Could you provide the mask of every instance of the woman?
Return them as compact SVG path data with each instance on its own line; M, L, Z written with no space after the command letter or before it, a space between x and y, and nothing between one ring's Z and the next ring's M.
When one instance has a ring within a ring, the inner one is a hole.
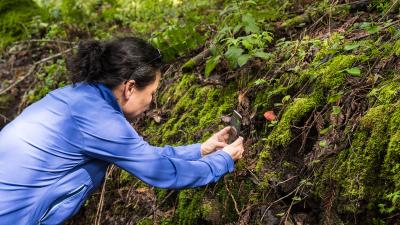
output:
M243 149L243 138L239 137L234 143L227 145L229 126L218 132L205 142L185 146L171 147L173 146L155 147L145 142L132 127L129 122L147 109L158 86L160 79L161 56L159 51L143 40L136 38L121 38L107 42L91 41L79 46L77 54L69 61L68 68L74 84L53 91L37 102L28 107L0 132L0 224L59 224L76 213L86 198L103 180L107 166L112 163L152 186L177 189L202 186L216 181L228 172L232 172L234 168L234 161L242 157Z

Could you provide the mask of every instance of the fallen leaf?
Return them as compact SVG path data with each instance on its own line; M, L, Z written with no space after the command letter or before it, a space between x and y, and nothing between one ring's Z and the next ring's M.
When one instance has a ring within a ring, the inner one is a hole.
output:
M268 111L264 113L264 115L265 119L269 121L273 121L277 120L277 116L275 115L273 111Z
M144 193L148 191L148 188L139 188L135 190L137 191L136 192L140 193Z

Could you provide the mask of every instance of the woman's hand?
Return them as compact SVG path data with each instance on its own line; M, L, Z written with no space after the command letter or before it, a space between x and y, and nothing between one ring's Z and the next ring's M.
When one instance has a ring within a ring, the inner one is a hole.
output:
M218 148L223 148L226 146L228 146L227 142L229 137L229 132L231 128L232 127L228 126L219 131L211 136L208 140L201 144L201 155L204 156L213 152Z
M243 143L243 137L239 137L239 138L235 140L232 144L228 145L227 146L223 148L223 152L224 151L231 155L232 159L235 161L242 158L243 152L244 152Z

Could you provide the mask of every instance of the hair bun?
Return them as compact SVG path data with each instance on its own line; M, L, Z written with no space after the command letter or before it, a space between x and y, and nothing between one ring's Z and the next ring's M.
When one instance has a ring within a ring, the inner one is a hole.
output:
M91 41L87 41L79 43L77 55L72 61L72 65L76 65L75 66L74 70L77 72L73 75L73 79L84 81L91 82L99 80L102 76L102 64L101 59L104 52L105 48L104 44L99 41L93 40L89 40Z

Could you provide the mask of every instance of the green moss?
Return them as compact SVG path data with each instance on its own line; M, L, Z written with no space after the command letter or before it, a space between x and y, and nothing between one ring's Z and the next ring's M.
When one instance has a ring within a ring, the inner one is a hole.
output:
M279 176L279 174L278 173L273 171L274 172L268 172L264 173L263 177L259 184L258 188L261 190L265 190L269 188L270 187L269 184L270 181L275 180L275 181L278 180Z
M202 192L199 192L193 189L186 189L188 190L184 190L180 191L178 198L178 204L173 220L174 224L185 225L198 224L199 221L202 217L202 208L200 207L202 200L203 197Z
M139 225L152 225L154 224L152 219L148 218L144 218L140 220L136 223Z
M217 200L213 198L209 198L205 197L202 202L200 208L201 206L202 215L202 219L212 224L220 224L221 222L221 205Z
M143 133L150 135L150 142L154 144L171 144L171 142L177 145L190 143L194 142L203 141L207 138L209 133L200 133L203 131L210 130L210 127L216 127L221 121L221 116L230 112L234 108L234 104L237 98L236 88L235 84L231 84L224 88L224 89L212 86L206 86L202 87L194 83L195 79L194 75L186 74L181 79L178 84L174 86L174 90L165 92L162 97L164 99L170 99L170 101L175 102L175 106L172 107L170 115L165 123L158 125L152 123ZM166 95L172 95L167 97Z
M400 39L396 41L393 48L393 52L396 56L400 56Z
M159 99L161 105L164 105L171 101L175 102L187 91L195 85L196 79L195 75L193 74L183 74L183 75L179 81L172 84L171 85L165 92L166 93L161 93L160 97L160 101Z
M180 96L187 91L189 87L190 87L195 83L196 79L195 75L193 74L184 74L179 83L176 87L175 90L174 95L176 96Z
M273 87L268 89L268 90L257 92L253 105L255 108L260 109L265 109L272 106L272 99L275 97L279 97L281 98L285 96L290 88L291 87L287 86L280 85L277 87Z
M168 191L167 189L155 188L156 195L158 200L160 201L164 200L164 199L167 195Z
M308 15L300 15L296 16L292 18L287 20L284 23L283 22L281 26L285 28L296 26L301 24L304 23L308 22L310 19Z
M123 185L126 185L130 183L135 180L136 180L136 178L126 171L121 169L122 170L118 170L120 171L119 179L119 183Z
M390 119L389 132L390 138L387 151L385 158L385 168L388 174L392 175L392 180L394 183L396 187L396 189L400 191L400 135L400 111L399 104L397 104L397 109L393 114L391 120Z
M261 150L259 155L258 156L256 167L256 171L258 171L259 172L263 167L266 161L268 161L272 160L271 153L270 155L271 147L269 145L265 145L265 147Z
M318 101L317 97L302 97L300 98L296 98L287 108L279 121L277 126L276 126L268 137L267 142L275 146L286 146L289 142L292 137L291 126L297 122L306 115L310 111L318 106Z
M345 37L340 34L335 32L328 38L323 40L320 44L319 47L320 49L316 54L312 63L314 65L321 65L326 59L327 58L336 54L340 51L341 51L343 47L344 38Z
M321 83L323 87L330 88L337 88L341 86L345 82L345 78L346 74L342 71L345 70L343 69L350 68L355 61L356 61L357 57L353 55L340 55L335 57L321 69L319 71L321 78L320 83Z
M316 79L318 83L322 88L329 89L336 89L340 87L344 84L347 74L344 70L352 67L355 62L362 59L362 56L348 55L338 55L333 58L329 61L325 63L320 66L318 66L314 69L309 70L304 74L312 79Z
M389 104L393 102L396 98L400 97L400 82L398 81L387 81L389 82L384 82L380 87L372 89L371 92L367 95L370 97L375 97L377 100L377 104Z
M185 63L182 67L182 69L192 69L196 64L196 62L192 59L191 59Z
M337 182L342 190L340 194L342 199L352 199L348 202L341 202L341 209L345 212L357 213L361 209L358 202L364 199L368 198L370 203L376 202L380 199L382 194L381 185L383 185L382 178L378 175L382 168L382 162L389 139L387 134L388 128L388 124L390 117L390 105L382 105L370 109L365 116L362 117L359 130L355 134L350 148L342 151L339 155L336 161L337 169L327 168L331 174L331 178Z

